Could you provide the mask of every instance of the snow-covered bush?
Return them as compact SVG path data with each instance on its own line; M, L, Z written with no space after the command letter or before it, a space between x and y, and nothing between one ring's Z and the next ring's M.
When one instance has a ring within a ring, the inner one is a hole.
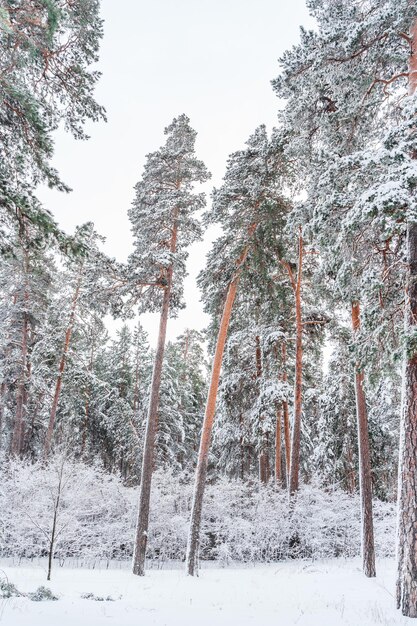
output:
M67 557L120 558L126 555L126 545L131 543L134 524L132 513L133 503L131 491L123 487L119 478L105 473L100 468L73 461L62 456L55 456L48 464L13 461L3 466L0 477L2 484L0 495L1 524L5 530L0 537L0 549L3 556L35 557L45 556L49 553L55 518L54 556L62 559Z
M137 510L138 489L124 486L118 476L106 474L101 468L66 459L57 456L46 465L15 461L4 465L0 471L0 529L0 552L1 556L24 557L46 556L48 552L59 481L59 468L63 467L56 527L54 556L62 561L70 557L89 560L126 559L132 556ZM293 558L320 558L357 555L360 551L360 515L359 498L336 488L327 490L313 485L303 485L290 511L287 493L273 485L261 486L257 483L221 478L214 483L208 484L205 497L201 553L203 559L214 559L226 564L232 562L262 562ZM188 532L192 490L192 476L159 469L154 475L152 495L152 512L149 526L148 557L161 562L184 559ZM395 508L393 504L375 501L375 528L377 552L381 557L394 554L395 534Z

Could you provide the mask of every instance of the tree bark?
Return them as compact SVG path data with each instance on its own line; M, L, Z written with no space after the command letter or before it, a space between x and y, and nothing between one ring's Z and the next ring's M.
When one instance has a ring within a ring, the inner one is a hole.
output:
M250 249L248 244L237 261L237 271L228 288L218 333L212 368L211 378L202 429L197 467L196 472L194 493L186 555L187 572L190 576L198 573L197 563L202 510L204 492L207 472L208 458L212 429L214 421L216 402L224 349L234 301L236 296L240 275L240 268L246 259ZM252 225L249 231L249 236L254 232L256 225Z
M28 351L28 345L29 323L27 312L24 312L23 319L21 349L21 371L16 394L16 414L11 444L11 454L17 456L21 455L24 432L24 424L26 404L26 386Z
M294 419L292 436L291 455L289 485L289 492L291 496L299 489L300 444L301 432L302 396L302 370L303 366L302 321L301 289L302 279L303 245L302 231L300 227L299 236L299 249L298 258L297 279L294 285L296 320L296 353L295 376L294 403Z
M74 324L76 315L76 311L79 299L83 275L83 269L84 263L82 263L79 272L77 279L76 286L72 302L69 320L65 335L64 344L57 376L54 395L49 420L47 432L45 437L44 448L44 458L46 459L49 455L52 443L52 440L56 417L62 385L62 379L66 364Z
M396 592L397 606L405 616L416 618L417 614L417 347L413 336L417 331L417 222L407 222L407 254L408 268L405 319L407 342L407 348L404 360L403 387L399 465L398 496L397 561L397 579ZM409 96L415 95L417 86L417 18L411 25L411 54L409 60ZM413 152L412 157L417 159L417 154Z
M1 446L2 435L3 427L3 420L4 410L6 391L7 387L5 381L3 381L0 386L0 448Z
M285 449L286 477L287 486L289 483L290 468L291 456L291 436L289 416L289 412L288 401L284 400L282 404L283 412L284 437ZM282 346L282 364L283 372L282 377L284 382L288 382L288 376L286 366L286 343L287 342L283 341Z
M167 271L167 283L164 289L161 311L157 346L153 370L150 399L149 403L144 444L139 501L139 506L133 562L133 573L140 576L145 575L145 564L149 516L151 487L154 461L154 452L158 418L159 396L165 346L167 325L173 280L173 265L171 264ZM177 219L175 215L175 222L170 243L170 252L174 254L176 250L178 230Z
M276 421L275 444L275 479L277 483L282 484L282 464L281 441L281 431L282 413L282 409L280 406L277 410Z
M95 352L95 345L94 338L92 338L90 357L88 367L88 381L85 393L85 401L84 405L85 413L83 423L81 445L80 453L80 457L83 458L85 453L86 448L88 431L90 415L91 387L91 381L90 379L93 371Z
M345 473L345 478L347 491L351 494L355 494L356 486L355 472L353 458L353 454L352 447L350 441L349 441L346 448Z
M265 484L269 481L270 475L269 467L268 444L268 433L262 433L261 440L261 447L258 462L258 469L259 479L261 483ZM256 376L259 381L262 376L262 354L260 341L260 337L257 335L255 339L256 345L256 350L255 354L256 358ZM261 414L259 418L261 425L264 418Z
M367 577L373 577L376 575L375 566L375 558L372 505L372 478L366 401L364 389L364 374L360 369L360 365L358 362L355 367L355 388L359 454L360 495L361 503L361 540L363 571ZM354 335L359 331L360 325L360 306L358 301L353 301L351 307L352 326Z

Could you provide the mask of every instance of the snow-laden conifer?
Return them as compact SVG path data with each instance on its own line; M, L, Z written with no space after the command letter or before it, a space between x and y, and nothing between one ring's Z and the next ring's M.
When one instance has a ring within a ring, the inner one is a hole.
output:
M132 271L132 282L138 281L141 295L140 310L155 311L160 310L160 325L151 387L142 466L138 524L133 568L134 574L143 575L144 571L148 528L150 493L154 459L154 451L167 322L169 315L174 315L183 305L182 295L188 246L201 237L202 229L196 213L205 206L205 195L194 191L195 184L205 182L209 177L206 167L194 154L196 132L190 127L189 120L185 115L180 115L165 129L166 143L159 150L148 155L141 180L137 183L135 199L129 212L134 238L134 250L129 261Z

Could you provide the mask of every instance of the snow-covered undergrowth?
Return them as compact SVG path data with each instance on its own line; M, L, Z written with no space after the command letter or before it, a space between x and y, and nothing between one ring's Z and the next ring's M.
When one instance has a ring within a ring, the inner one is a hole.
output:
M402 626L411 622L396 610L393 596L395 567L392 560L378 560L377 565L377 579L366 579L360 569L360 559L335 559L330 561L302 562L296 561L244 568L202 569L199 579L187 577L183 570L150 570L144 578L135 576L127 569L114 569L102 570L58 568L50 585L52 591L59 599L54 602L34 602L25 597L0 600L0 626L102 626L106 624L117 626L263 626ZM8 567L0 562L0 567L22 592L29 593L44 583L45 571L42 567Z
M47 466L14 462L2 468L0 475L0 556L16 558L38 558L48 553L52 529L53 515L59 492L60 496L57 518L54 554L61 564L67 559L77 559L87 564L112 559L129 559L132 553L138 490L124 486L118 477L81 463L54 460ZM206 487L201 558L218 561L222 564L268 562L292 558L354 557L360 552L359 520L359 499L336 488L329 490L310 485L302 487L291 514L286 492L273 486L261 487L257 484L221 479ZM161 562L184 559L188 529L192 489L190 476L167 473L160 470L154 475L149 536L149 558ZM376 501L375 508L377 554L384 557L393 555L395 539L395 505Z

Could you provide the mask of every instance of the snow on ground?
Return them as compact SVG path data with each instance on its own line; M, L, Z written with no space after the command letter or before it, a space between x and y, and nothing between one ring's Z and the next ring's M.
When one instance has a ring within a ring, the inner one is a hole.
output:
M395 567L393 560L384 560L377 563L378 575L376 579L366 579L361 572L359 559L281 563L243 568L210 568L201 570L199 579L187 577L182 570L150 570L144 578L135 577L128 569L76 569L56 567L50 583L46 583L44 566L35 567L0 565L1 572L23 592L34 591L39 585L46 585L59 597L58 601L33 602L25 598L0 599L0 626L196 626L321 626L393 626L410 624L410 620L404 617L396 610L393 596ZM81 599L81 595L90 592L98 596L112 596L116 601L101 601Z

